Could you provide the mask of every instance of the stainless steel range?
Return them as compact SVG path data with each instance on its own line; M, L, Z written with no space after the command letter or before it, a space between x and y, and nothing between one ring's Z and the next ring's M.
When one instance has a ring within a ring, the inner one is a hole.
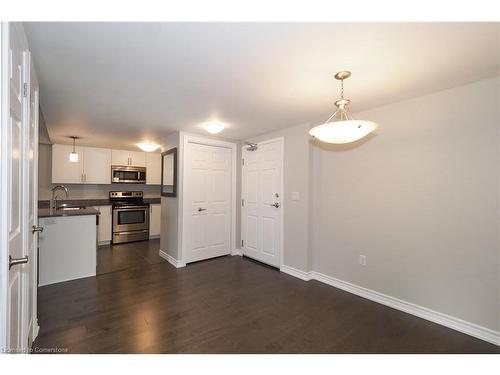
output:
M128 242L147 240L149 239L149 204L143 202L143 191L111 191L109 194L109 199L112 204L112 244L116 244Z

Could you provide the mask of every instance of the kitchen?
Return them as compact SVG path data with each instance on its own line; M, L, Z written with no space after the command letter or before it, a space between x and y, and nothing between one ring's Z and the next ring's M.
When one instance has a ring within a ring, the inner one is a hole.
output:
M44 229L39 234L39 285L42 286L113 271L138 264L164 261L158 256L161 219L160 185L161 181L161 154L156 152L110 149L77 145L78 138L68 138L68 144L49 144L44 136L44 123L40 127L39 161L39 227ZM147 246L136 246L130 249L125 244L143 240ZM150 248L154 249L147 255L142 254Z

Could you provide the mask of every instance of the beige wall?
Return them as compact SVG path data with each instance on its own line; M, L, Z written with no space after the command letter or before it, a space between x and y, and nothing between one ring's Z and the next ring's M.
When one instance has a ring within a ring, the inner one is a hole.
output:
M500 330L499 303L499 148L498 79L491 79L461 87L359 113L354 117L375 120L380 126L375 137L354 145L339 146L322 144L314 146L314 227L313 270L495 330ZM363 267L358 264L359 254L367 255L367 266Z
M288 128L250 139L249 141L256 143L279 137L284 137L284 198L283 202L284 224L284 233L283 256L285 265L304 271L310 271L310 231L311 219L310 215L311 181L310 175L311 153L309 130L309 125L302 125ZM300 193L300 201L291 201L292 192Z
M108 198L109 191L118 190L128 191L131 190L139 190L144 192L145 197L160 197L160 189L159 185L129 184L112 184L102 185L80 184L64 184L68 189L70 199L103 199ZM46 200L51 198L51 188L56 185L51 182L52 171L52 146L48 144L39 144L38 177L38 196L39 200Z

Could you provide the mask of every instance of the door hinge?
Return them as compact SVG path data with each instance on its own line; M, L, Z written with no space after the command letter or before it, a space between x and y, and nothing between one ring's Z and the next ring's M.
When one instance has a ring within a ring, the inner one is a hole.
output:
M28 89L28 83L23 83L23 97L27 97Z
M244 247L244 241L242 239L241 244L241 246Z
M241 200L242 206L244 206L244 199Z
M242 166L246 165L245 164L245 160L246 159L242 158Z

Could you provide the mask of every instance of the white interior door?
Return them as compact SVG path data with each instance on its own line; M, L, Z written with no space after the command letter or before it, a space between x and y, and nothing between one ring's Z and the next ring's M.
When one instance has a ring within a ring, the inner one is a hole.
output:
M27 126L29 111L28 90L25 84L29 78L29 54L17 29L9 25L9 114L8 123L1 125L8 127L2 129L2 149L5 145L7 168L6 184L1 187L7 187L7 210L8 254L9 258L25 261L27 254L27 234L31 230L28 226L26 200L28 192L25 170L27 163L27 143L26 135L28 131ZM9 267L7 290L7 328L6 347L13 352L19 352L27 349L28 327L28 291L29 267L25 262ZM2 162L6 161L2 156Z
M232 197L231 174L231 150L227 148L193 143L187 143L184 155L184 162L186 166L186 172L184 178L185 190L184 204L185 226L184 237L186 253L185 255L186 263L229 254L231 250L231 201Z
M283 191L282 182L282 159L283 139L278 139L259 143L256 150L250 151L244 146L242 154L244 161L242 168L242 250L244 255L276 267L280 267L282 246L281 240L282 222L282 195Z

